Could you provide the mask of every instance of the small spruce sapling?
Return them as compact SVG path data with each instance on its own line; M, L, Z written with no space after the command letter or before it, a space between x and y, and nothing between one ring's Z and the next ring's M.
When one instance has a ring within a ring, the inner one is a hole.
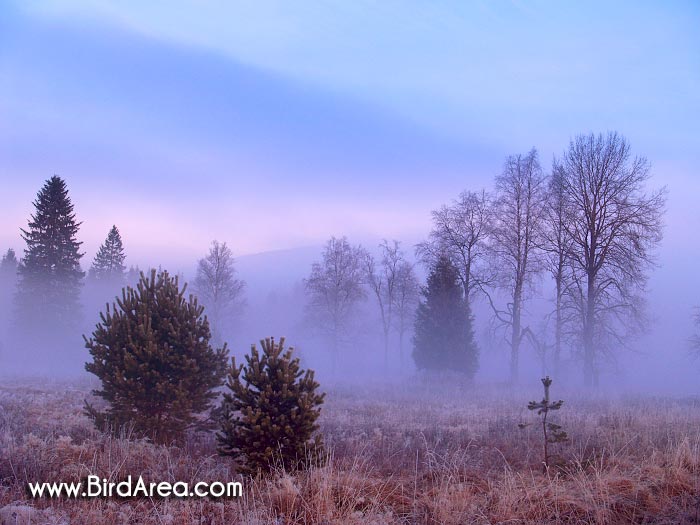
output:
M547 376L541 379L544 389L544 396L543 400L539 402L533 401L529 402L527 409L532 411L537 410L537 414L542 416L543 444L544 459L543 463L545 471L549 468L551 459L555 456L549 454L549 444L563 443L568 441L568 436L561 426L548 421L548 415L550 411L559 410L562 406L564 402L560 400L553 402L550 401L550 394L549 390L553 380ZM523 428L528 425L521 424L519 428Z

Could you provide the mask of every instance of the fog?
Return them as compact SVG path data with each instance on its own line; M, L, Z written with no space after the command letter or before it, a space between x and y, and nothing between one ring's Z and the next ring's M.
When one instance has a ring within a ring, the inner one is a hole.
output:
M425 286L431 268L415 249L431 237L434 211L451 204L463 191L497 193L495 183L509 157L537 149L543 180L552 175L552 159L562 160L576 136L617 130L630 143L631 157L646 157L650 167L639 191L668 190L660 219L662 238L643 241L639 275L625 274L624 263L614 268L623 299L645 311L633 333L599 343L608 350L597 366L599 388L628 392L698 394L700 362L692 356L690 340L698 331L693 315L700 301L696 263L699 257L700 85L696 6L600 5L607 17L592 16L593 8L540 3L527 8L516 3L466 8L448 3L429 7L315 6L293 13L252 6L194 8L186 4L162 17L136 4L103 9L83 2L11 3L3 7L0 37L0 255L13 248L19 261L26 256L22 230L27 230L39 189L54 173L65 179L78 224L80 267L87 274L109 229L114 223L122 233L126 269L162 269L178 276L197 297L198 261L207 256L211 241L225 242L232 252L236 278L245 283L238 307L211 320L216 343L226 342L232 355L241 356L261 337L284 336L323 384L405 383L422 375L412 358L414 311L410 316L401 352L394 318L385 359L383 324L378 304L364 277L333 352L326 322L312 316L308 280L332 236L381 259L380 242L397 240L421 287ZM83 342L125 284L135 285L136 273L110 284L81 277L78 304L68 315L46 324L28 317L50 303L47 289L34 289L23 314L17 314L18 276L13 269L0 275L0 375L82 377L88 354ZM532 384L547 373L572 385L582 385L581 334L566 332L560 368L552 356L555 283L544 268L531 268L523 278L522 323L534 339L521 336L519 384ZM467 291L479 355L475 384L508 383L511 348L493 310L508 311L514 293L491 281ZM493 235L484 244L490 253L478 262L478 281L509 267L498 255ZM617 332L625 320L614 319L604 328ZM215 308L200 296L210 319ZM581 267L568 276L579 284Z
M411 356L412 346L410 336L404 342L403 359L399 357L398 336L392 331L388 364L384 364L379 313L371 295L362 300L353 314L346 338L341 345L335 370L331 363L329 345L310 325L305 312L307 301L304 284L313 263L320 260L323 244L235 257L236 276L246 283L243 308L217 327L228 345L230 353L240 359L259 338L284 336L296 349L304 365L316 370L321 383L327 385L342 383L358 386L382 383L400 383L420 377ZM649 322L645 331L631 342L631 349L622 349L604 365L600 388L617 392L684 395L698 393L697 370L700 365L691 354L689 341L696 329L692 314L697 299L691 279L679 279L678 275L690 275L692 265L673 261L669 264L662 255L651 275L647 304ZM3 276L1 297L2 343L0 354L3 376L17 376L69 378L85 377L84 364L89 356L81 336L89 336L107 302L112 303L122 287L116 285L106 286L87 280L82 287L76 327L52 327L19 334L13 328L12 300L16 291L16 279ZM508 350L502 334L494 333L492 312L485 298L477 295L474 301L475 332L480 352L479 369L475 377L476 384L506 383L508 371ZM537 275L526 308L525 323L542 330L552 309L553 285L547 275ZM534 382L541 376L553 373L550 355L542 356L529 344L522 350L520 383ZM568 355L558 376L570 385L581 384L580 361ZM196 260L188 266L171 265L170 270L191 288L196 272ZM407 243L403 247L410 262L415 263L421 285L425 284L427 269L415 259L413 246ZM350 239L360 242L377 255L377 239ZM168 269L168 261L153 253L151 266ZM504 293L496 293L497 301L505 302ZM85 254L83 267L93 254ZM128 239L124 241L128 254Z

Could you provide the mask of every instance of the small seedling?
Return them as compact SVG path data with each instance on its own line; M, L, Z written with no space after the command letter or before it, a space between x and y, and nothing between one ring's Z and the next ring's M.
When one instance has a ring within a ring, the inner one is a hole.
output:
M547 421L549 412L553 410L559 410L563 404L562 399L551 403L549 389L553 381L548 376L541 379L544 389L544 396L543 400L539 402L533 401L529 403L527 408L532 411L537 410L537 414L542 416L543 443L544 459L543 464L545 470L549 469L550 461L554 456L549 454L549 444L563 443L568 441L568 436L561 426ZM525 426L521 424L521 429Z

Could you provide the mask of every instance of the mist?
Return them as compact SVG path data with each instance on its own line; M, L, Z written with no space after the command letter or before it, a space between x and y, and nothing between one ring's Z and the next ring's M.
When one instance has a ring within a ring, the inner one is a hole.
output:
M305 366L314 369L325 384L399 384L419 374L412 357L411 327L405 337L403 352L399 351L398 335L392 327L389 340L388 361L384 363L380 312L375 300L363 279L364 296L355 305L339 350L339 360L335 372L331 363L329 343L314 327L308 316L309 298L304 286L314 263L321 260L324 244L252 254L234 254L235 276L245 284L237 309L212 325L221 343L226 342L231 354L241 359L253 343L267 336L284 336L295 347ZM631 341L629 348L621 349L605 360L600 386L605 389L633 393L687 395L697 393L696 366L689 341L696 330L692 313L696 303L691 283L691 267L670 256L662 243L650 276L645 308L647 323ZM80 300L75 325L38 327L29 334L14 331L13 300L17 292L17 278L13 275L3 274L1 316L3 323L2 354L4 374L22 376L85 377L84 364L89 358L82 336L89 337L107 304L113 304L124 286L135 286L139 270L148 274L150 268L167 269L188 286L188 294L197 292L193 286L197 273L197 261L206 256L206 252L194 254L189 264L159 256L154 252L134 263L129 255L129 239L125 237L126 265L132 267L128 279L120 283L101 283L87 277L80 290ZM479 353L479 368L473 380L477 383L501 383L507 381L508 351L503 332L494 328L494 315L484 294L475 293L472 310ZM524 322L551 339L551 318L554 293L553 281L541 270L535 277L527 294ZM521 353L522 377L536 378L553 372L551 349L544 352L527 344ZM406 259L415 269L420 285L424 286L429 268L416 255L417 242L404 242L400 245ZM558 375L572 385L580 384L580 359L568 354ZM375 258L379 256L379 238L368 236L348 239L351 243L361 245ZM495 303L503 305L509 300L502 290L493 288ZM88 271L93 253L85 253L80 264ZM674 213L674 190L670 186L668 214ZM426 231L430 229L430 217L424 217ZM15 243L21 259L21 243ZM409 327L415 321L411 312ZM80 214L80 220L91 220Z
M516 523L699 523L700 485L700 206L700 4L689 2L451 2L173 2L9 1L0 6L0 480L0 522L75 525L227 523L305 525ZM134 479L167 492L115 497L110 488ZM237 495L198 494L201 483L210 488L237 484ZM92 498L80 489L92 477L106 491Z

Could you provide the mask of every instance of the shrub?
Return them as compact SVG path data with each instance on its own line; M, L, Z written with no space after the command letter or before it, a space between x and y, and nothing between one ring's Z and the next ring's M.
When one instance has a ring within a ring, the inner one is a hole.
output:
M317 393L318 384L314 379L314 371L300 369L299 358L293 358L293 348L284 349L284 337L276 344L273 337L261 341L262 355L253 344L250 355L245 356L246 364L238 366L233 358L227 384L229 392L225 393L222 408L222 428L218 436L219 450L222 455L241 456L241 472L253 475L279 467L289 470L295 470L320 459L323 449L321 436L317 432L319 427L316 423L325 394Z
M102 314L91 339L84 339L94 361L86 363L86 370L96 375L102 381L102 389L92 392L108 403L107 410L100 412L86 402L86 412L100 428L110 427L115 431L126 425L132 426L135 432L159 442L167 442L181 438L185 430L205 428L215 395L214 389L222 384L226 370L227 351L225 345L220 349L213 349L209 343L211 335L207 319L194 297L185 298L186 285L180 290L177 277L172 277L165 271L158 273L153 269L148 279L142 273L136 288L128 287L122 290L122 296Z

